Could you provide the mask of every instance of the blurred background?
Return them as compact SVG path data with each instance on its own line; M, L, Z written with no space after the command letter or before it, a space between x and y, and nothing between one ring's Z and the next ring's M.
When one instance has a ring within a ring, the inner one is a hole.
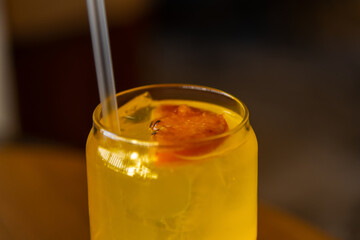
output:
M294 214L340 239L349 240L360 239L360 109L360 1L354 0L293 0L260 0L256 1L240 0L170 0L106 0L117 91L151 83L189 83L206 85L224 90L243 100L250 110L250 119L259 140L259 195L260 199ZM0 144L19 143L40 143L64 145L84 149L86 138L92 124L91 119L92 111L99 102L85 0L64 0L60 1L38 0L0 0Z

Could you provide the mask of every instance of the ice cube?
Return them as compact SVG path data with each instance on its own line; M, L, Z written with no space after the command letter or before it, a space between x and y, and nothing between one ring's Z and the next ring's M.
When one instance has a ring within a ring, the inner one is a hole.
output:
M151 109L152 111L151 104L152 100L151 96L149 92L146 92L134 98L119 108L118 113L122 121L130 121L134 123L137 123L149 120L151 115Z

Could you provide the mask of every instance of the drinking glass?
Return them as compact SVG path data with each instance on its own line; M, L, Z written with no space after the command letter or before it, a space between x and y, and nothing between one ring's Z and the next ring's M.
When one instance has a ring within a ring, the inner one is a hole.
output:
M128 134L115 133L103 125L100 104L95 110L93 116L93 126L88 137L86 149L89 205L91 240L111 240L115 239L130 240L226 240L256 240L257 230L257 142L255 134L249 122L249 113L247 107L240 101L229 94L209 87L180 84L163 84L146 86L128 90L117 94L121 128L129 128ZM155 132L141 130L143 125L154 125L151 114L155 107L163 104L180 106L185 105L219 114L226 120L228 128L226 132L212 136L173 143L164 143L145 137ZM137 102L137 96L145 96Z

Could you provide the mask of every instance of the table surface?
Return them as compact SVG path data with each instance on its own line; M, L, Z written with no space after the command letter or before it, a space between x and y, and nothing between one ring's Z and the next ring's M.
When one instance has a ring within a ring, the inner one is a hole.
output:
M78 150L61 147L38 145L12 145L0 147L0 240L34 240L63 239L90 240L89 233L85 157L85 153ZM333 239L314 227L297 218L263 203L259 203L259 221L258 240L329 240Z

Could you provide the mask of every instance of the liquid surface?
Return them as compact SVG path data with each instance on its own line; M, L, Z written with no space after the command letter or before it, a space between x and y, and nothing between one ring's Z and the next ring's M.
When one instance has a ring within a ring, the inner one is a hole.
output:
M216 114L222 115L225 119L230 129L234 128L237 125L242 121L242 117L232 111L224 108L217 105L203 102L180 100L162 100L160 101L152 100L150 95L148 93L144 93L134 99L123 106L118 110L118 115L120 116L121 136L134 139L148 141L152 140L151 129L149 129L149 126L152 121L158 117L159 112L158 114L155 110L161 106L179 106L183 105L203 110L207 110L212 112Z
M169 163L165 165L158 164L158 151L178 151L173 149L162 149L109 140L103 137L97 131L92 131L89 136L87 146L87 162L91 234L92 240L108 240L112 239L137 240L145 239L150 240L214 240L223 239L256 240L257 214L257 144L253 129L248 125L241 130L233 134L205 153L198 155L188 155L178 154L182 164ZM147 95L139 97L119 110L121 121L122 135L131 138L146 140L152 140L151 122L157 117L155 110L158 106L169 105L184 105L212 112L223 116L230 130L240 123L242 119L239 115L223 107L208 103L176 100L153 101Z

